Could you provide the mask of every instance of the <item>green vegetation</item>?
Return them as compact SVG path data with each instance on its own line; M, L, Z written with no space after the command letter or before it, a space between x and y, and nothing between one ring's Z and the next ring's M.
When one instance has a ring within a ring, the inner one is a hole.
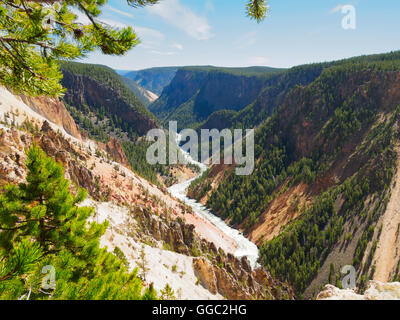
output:
M149 106L149 110L165 123L172 120L178 121L178 128L193 127L197 127L213 113L222 110L228 110L239 111L254 101L267 83L269 79L276 77L282 72L282 69L278 69L263 67L237 68L226 68L207 66L197 66L192 67L184 67L179 69L171 83L164 89L162 95L153 103Z
M105 86L111 89L129 105L132 109L141 114L142 114L151 119L155 119L153 115L147 109L132 91L124 82L120 76L112 69L104 65L88 64L73 62L65 62L61 64L61 70L64 72L69 72L75 75L80 75L94 79L100 84ZM102 113L110 118L113 118L114 113L106 101L104 101L104 106L99 106L92 104L90 106L93 112L93 108L99 109L97 111ZM69 87L67 80L63 80L63 85L67 88ZM75 104L72 104L76 107L82 107Z
M107 87L118 93L115 101L108 101L104 96L104 105L92 103L89 98L87 103L81 104L75 103L74 98L67 95L63 98L66 106L75 121L87 134L89 138L106 143L108 142L111 135L119 140L131 166L132 170L147 180L155 184L160 185L158 175L162 176L167 186L174 183L174 179L170 170L173 167L162 165L149 165L146 159L146 152L151 143L146 141L142 136L145 132L138 130L140 120L131 121L130 119L124 116L133 110L150 120L156 119L144 106L124 83L120 76L113 70L105 66L69 62L61 64L63 72L68 72L75 77L81 76L89 77L98 83ZM73 85L64 80L66 87L73 89ZM123 109L127 111L118 113L114 110L120 110ZM127 103L121 103L120 97Z
M173 168L180 165L169 165L157 164L153 165L149 164L146 158L147 149L152 143L142 139L135 142L129 141L122 141L122 146L131 166L132 170L147 180L151 182L156 185L160 185L160 181L158 176L160 176L163 182L164 186L168 187L178 182L177 181L172 172ZM198 166L191 164L186 164L185 167L190 169L195 172L200 172L200 168ZM167 149L168 151L169 142L167 138ZM169 155L167 152L167 164L168 162Z
M298 86L307 86L313 82L320 76L322 72L330 73L337 69L342 69L345 64L349 75L350 73L361 69L368 70L384 70L388 71L393 70L397 70L399 66L399 52L395 52L388 54L381 54L364 56L358 57L326 63L318 63L293 67L287 71L283 70L269 74L261 92L256 99L235 113L225 114L220 114L219 111L212 113L204 122L193 124L197 128L210 128L210 125L217 128L249 128L255 127L261 124L270 116L277 111L290 91ZM223 110L227 112L232 110ZM263 67L261 67L260 73Z
M164 289L160 291L160 300L176 300L175 293L173 289L172 289L168 283L167 283L164 288Z
M61 59L71 60L85 56L89 52L100 49L103 54L114 55L123 54L139 43L138 39L131 26L122 29L111 27L95 20L101 13L106 1L83 0L78 2L70 0L57 1L50 5L40 1L18 1L0 1L0 28L3 32L0 38L0 60L2 67L0 71L0 78L3 85L10 86L16 91L33 95L58 95L63 91L59 82L61 77L57 61ZM72 9L79 11L88 18L89 23L83 24L77 21L77 16ZM139 4L138 0L132 0L132 4ZM139 1L144 5L151 1Z
M159 174L162 176L170 176L170 167L165 165L155 164L157 165L149 165L146 159L146 154L147 150L151 143L144 140L135 142L127 141L122 141L122 146L131 166L132 170L137 173L144 178L154 184L158 185L159 183L157 176Z
M62 166L49 157L37 146L33 146L28 150L26 164L28 171L27 182L19 185L7 185L0 195L0 299L7 299L156 299L156 294L152 286L143 291L142 281L137 275L137 269L129 274L122 252L116 248L116 256L99 247L99 240L106 230L107 223L100 224L93 222L88 223L87 219L93 214L93 207L79 207L78 204L85 198L86 192L81 189L76 195L70 194L68 181L64 177ZM47 273L52 269L55 273Z
M204 66L187 66L179 69L185 71L197 72L212 73L216 74L221 73L235 75L235 76L254 77L268 78L272 75L278 74L286 70L285 69L260 66L248 67L226 67Z
M193 192L196 192L196 197L197 199L201 199L206 193L208 191L211 189L211 180L210 182L208 178L207 180L208 174L209 176L210 169L208 169L197 179L192 182L189 187L188 190L189 193L193 194Z
M130 110L134 110L149 119L155 119L154 117L123 82L120 76L113 70L105 66L69 62L62 64L62 71L71 73L76 77L80 75L90 78L118 93L117 97L121 97L127 104L119 106L105 101L104 105L95 104L91 103L90 106L86 104L81 105L76 103L66 96L64 100L66 107L76 122L87 134L89 138L106 143L107 143L112 135L119 140L128 159L132 168L136 173L155 184L160 184L156 175L166 176L170 176L169 167L162 165L148 165L146 158L146 151L150 144L144 139L138 139L143 132L137 130L137 123L132 123L127 119L115 112L110 106L121 108L125 108L128 114ZM70 83L65 83L65 87L69 87Z
M33 95L43 95L58 96L64 91L60 83L62 77L58 64L60 60L72 60L83 57L89 53L98 49L105 55L121 55L140 43L132 27L116 28L98 20L108 0L94 0L26 1L18 0L12 1L0 0L0 29L2 33L0 37L0 82L18 92ZM266 0L247 0L247 15L260 23L268 14ZM128 4L135 8L155 4L160 0L127 0ZM83 24L78 18L76 11L84 15L88 22Z
M256 130L255 143L256 169L251 176L228 175L211 194L207 204L215 213L237 225L242 223L248 228L254 226L261 214L267 210L272 200L292 186L302 183L321 190L310 207L296 208L299 217L284 228L281 234L261 247L261 262L277 277L293 284L300 298L317 274L328 255L340 241L352 241L345 229L345 225L360 228L361 232L354 254L354 260L348 262L357 268L360 275L359 281L362 285L372 275L367 273L371 266L374 247L367 257L365 266L361 262L366 253L367 244L372 241L376 224L388 201L388 191L393 175L397 156L394 149L399 137L396 129L399 121L400 107L396 108L396 102L385 103L386 91L392 88L391 70L400 70L400 53L354 58L325 65L317 78L308 86L292 88L278 110ZM191 185L192 194L202 195L209 191L213 177L206 175ZM329 177L334 169L336 181L325 186L323 180Z
M243 129L256 127L262 123L275 112L276 112L292 89L298 86L307 86L320 76L323 69L328 67L329 64L319 63L294 67L288 70L272 75L265 83L262 90L256 99L247 106L236 113L230 120L228 127L237 129L242 127Z

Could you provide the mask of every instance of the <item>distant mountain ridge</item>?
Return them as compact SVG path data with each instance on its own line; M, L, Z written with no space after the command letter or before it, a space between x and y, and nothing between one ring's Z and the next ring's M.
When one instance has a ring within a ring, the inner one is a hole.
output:
M162 92L165 86L169 84L175 75L179 67L157 67L135 71L128 71L130 72L122 71L118 71L118 73L129 79L133 80L137 85L159 96Z
M135 81L131 79L121 75L121 79L125 84L140 100L143 104L147 107L158 98L158 95L138 85Z
M153 103L149 106L149 110L155 114L162 121L166 122L172 120L178 121L178 127L182 128L187 126L194 127L207 119L214 111L228 110L239 111L255 100L268 80L284 71L283 69L279 69L264 67L232 68L217 67L211 66L191 66L189 67L183 67L179 69L170 84L165 87L160 97Z

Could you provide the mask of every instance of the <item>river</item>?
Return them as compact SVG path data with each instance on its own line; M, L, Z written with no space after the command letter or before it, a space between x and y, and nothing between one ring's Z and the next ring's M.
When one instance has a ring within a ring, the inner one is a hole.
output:
M236 229L230 227L220 218L215 215L203 205L195 200L187 197L186 192L191 182L201 176L208 168L207 166L194 160L189 154L181 149L189 163L195 164L200 167L200 174L193 178L172 186L168 189L171 195L180 200L192 208L193 212L199 216L208 220L222 232L235 241L237 249L234 253L235 256L239 258L246 256L249 260L252 266L252 267L256 266L259 253L256 245L248 239ZM180 139L179 135L177 140Z

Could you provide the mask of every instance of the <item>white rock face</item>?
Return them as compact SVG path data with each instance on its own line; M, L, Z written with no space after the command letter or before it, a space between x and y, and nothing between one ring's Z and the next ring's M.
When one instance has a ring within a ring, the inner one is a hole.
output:
M35 111L29 106L22 101L22 99L16 96L9 91L4 87L0 85L0 121L10 124L13 123L16 125L22 125L24 121L30 121L38 125L40 128L44 121L48 121L51 128L55 131L59 131L63 136L65 138L75 143L85 147L95 150L96 146L95 142L90 140L84 141L78 139L70 134L61 126L56 124L50 119L44 117Z
M101 239L100 246L105 247L111 252L117 247L121 249L128 261L131 269L138 267L141 260L140 253L144 250L147 270L146 275L146 284L153 283L155 289L159 292L168 284L174 290L176 298L182 300L221 300L224 298L219 294L214 295L199 284L193 268L193 257L190 257L160 248L152 247L137 241L131 235L133 220L130 216L128 208L116 205L109 202L97 202L91 199L87 199L80 205L94 207L96 214L89 219L98 223L109 222L109 226L105 234Z
M363 295L357 294L354 290L348 289L340 289L332 285L326 285L323 291L318 294L317 300L400 300L400 282L387 283L383 283L378 281L370 281L367 289Z

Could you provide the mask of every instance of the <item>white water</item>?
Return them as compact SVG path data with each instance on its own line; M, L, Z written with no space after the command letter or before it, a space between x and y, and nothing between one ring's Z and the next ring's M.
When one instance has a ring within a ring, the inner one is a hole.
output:
M228 226L223 220L216 216L202 204L193 199L188 198L186 195L186 191L192 181L193 181L203 174L208 168L207 166L194 160L189 154L181 149L188 162L199 166L201 170L199 175L191 179L172 186L168 189L171 195L182 201L193 209L194 213L208 220L216 226L220 230L229 237L235 241L237 245L237 249L234 255L239 258L246 256L249 260L252 266L252 267L256 266L259 252L256 245L245 237L237 230ZM180 141L180 136L178 134L177 141Z

